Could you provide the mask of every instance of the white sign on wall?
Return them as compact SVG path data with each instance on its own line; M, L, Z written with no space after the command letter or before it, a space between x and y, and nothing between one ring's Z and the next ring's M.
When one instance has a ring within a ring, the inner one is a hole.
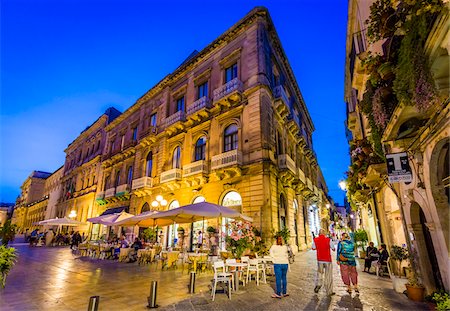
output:
M409 165L408 156L406 152L401 152L403 153L386 154L387 167L388 177L390 183L403 182L412 182L412 173Z

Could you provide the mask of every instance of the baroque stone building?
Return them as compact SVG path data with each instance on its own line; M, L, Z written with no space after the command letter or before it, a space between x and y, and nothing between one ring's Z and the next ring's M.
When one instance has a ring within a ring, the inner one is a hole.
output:
M135 215L145 211L168 209L197 202L206 201L231 207L253 218L253 224L261 231L264 238L270 239L273 231L286 227L291 231L291 243L295 250L305 249L311 243L312 232L329 223L327 187L317 162L312 140L313 125L301 93L267 10L263 8L256 8L201 51L192 53L174 72L166 76L125 111L108 118L103 116L87 129L68 146L62 181L62 193L57 208L57 215L64 216L75 210L78 220L83 221L90 217L124 210ZM163 229L162 241L166 246L174 243L175 225ZM188 228L187 243L195 243L195 231L203 229L204 223L196 223ZM106 232L103 226L94 225L87 228L77 228L97 237ZM217 220L208 220L207 226L224 226L228 219L219 224ZM162 195L165 204L153 204L157 195ZM129 228L124 232L130 235L138 233Z
M450 134L449 93L449 3L433 3L418 11L415 3L411 3L401 9L393 2L383 6L380 1L350 1L347 36L347 56L345 90L347 106L347 126L351 132L350 139L352 163L349 173L349 197L362 215L363 227L369 231L370 239L388 244L388 246L405 244L414 255L413 269L419 272L420 280L429 292L439 288L448 290L450 285L449 236L449 138ZM405 182L393 180L394 174L402 162L403 170L412 174ZM383 159L385 155L405 156L401 162L389 161L391 183L388 180L387 165ZM404 20L400 17L409 10L414 13ZM407 45L414 41L414 49ZM362 165L357 162L366 161L367 165ZM372 156L378 152L381 157Z

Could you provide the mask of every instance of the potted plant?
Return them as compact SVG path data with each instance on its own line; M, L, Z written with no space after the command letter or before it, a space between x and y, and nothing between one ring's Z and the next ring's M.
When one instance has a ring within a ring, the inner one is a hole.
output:
M424 296L425 288L420 282L417 273L413 270L412 273L406 284L405 283L408 298L414 301L416 301L420 302L424 300Z
M4 245L0 245L0 283L2 288L4 288L6 284L6 278L9 272L16 262L17 260L16 248L7 247Z
M366 257L365 246L366 246L368 241L368 237L367 232L363 229L359 229L355 231L354 239L357 247L359 251L359 258L364 258Z
M155 228L149 227L144 230L142 234L143 234L144 240L150 242L150 243L154 243L156 242L158 230L160 229L159 227Z
M450 310L450 297L449 293L444 290L440 290L432 293L432 294L425 297L425 300L430 303L434 304L430 306L430 310L445 311Z
M233 257L239 260L245 251L253 246L255 240L255 236L253 230L252 224L248 222L242 221L234 221L227 224L227 229L231 229L231 235L225 237L225 241L226 239L227 250L231 252Z
M215 232L216 234L216 229L214 227L210 226L208 226L206 230L208 233L210 237L214 236Z
M395 245L394 244L391 248L390 257L391 260L395 261L396 264L393 273L391 274L391 278L393 285L393 287L396 292L403 293L404 289L404 285L408 282L408 279L402 277L402 271L401 267L402 261L406 260L409 258L409 254L407 249L406 248Z
M11 219L8 219L0 229L0 238L2 245L7 246L9 242L14 240L15 235L16 231L17 228L15 224L11 224Z

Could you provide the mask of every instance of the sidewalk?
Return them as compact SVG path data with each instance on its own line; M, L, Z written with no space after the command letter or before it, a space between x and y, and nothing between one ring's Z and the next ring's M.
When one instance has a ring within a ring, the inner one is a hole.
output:
M298 254L288 276L288 291L291 296L281 299L274 299L270 297L273 292L274 280L271 276L267 283L256 286L254 281L246 287L241 287L239 293L233 293L230 301L224 293L216 293L216 300L212 302L209 293L208 286L212 277L212 273L202 273L197 275L195 295L188 294L189 275L186 270L177 270L161 271L160 266L129 264L106 260L96 260L74 257L68 247L29 247L20 244L16 246L20 254L19 261L8 276L6 288L0 291L1 311L32 310L87 310L89 296L100 295L100 310L111 311L146 310L151 280L158 280L157 302L161 310L331 310L428 310L426 304L411 302L405 295L394 293L389 279L376 280L376 276L360 272L360 296L348 295L340 279L336 264L333 267L335 296L327 298L323 292L313 293L316 262L315 253L311 251Z

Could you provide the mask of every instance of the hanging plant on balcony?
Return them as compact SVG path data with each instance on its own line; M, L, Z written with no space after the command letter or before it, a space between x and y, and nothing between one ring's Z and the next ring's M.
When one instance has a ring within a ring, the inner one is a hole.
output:
M394 91L399 101L408 104L416 106L419 111L424 111L435 103L438 99L437 93L427 56L424 50L424 45L434 20L436 13L440 12L443 8L441 0L423 0L414 2L404 10L408 12L408 17L402 26L405 34L399 49L399 61L396 70L396 78L393 84Z
M367 26L367 33L369 41L372 43L384 38L389 37L393 35L395 31L395 27L398 18L396 14L396 10L393 8L391 0L378 0L373 3L370 8L370 14L369 18L366 22Z

